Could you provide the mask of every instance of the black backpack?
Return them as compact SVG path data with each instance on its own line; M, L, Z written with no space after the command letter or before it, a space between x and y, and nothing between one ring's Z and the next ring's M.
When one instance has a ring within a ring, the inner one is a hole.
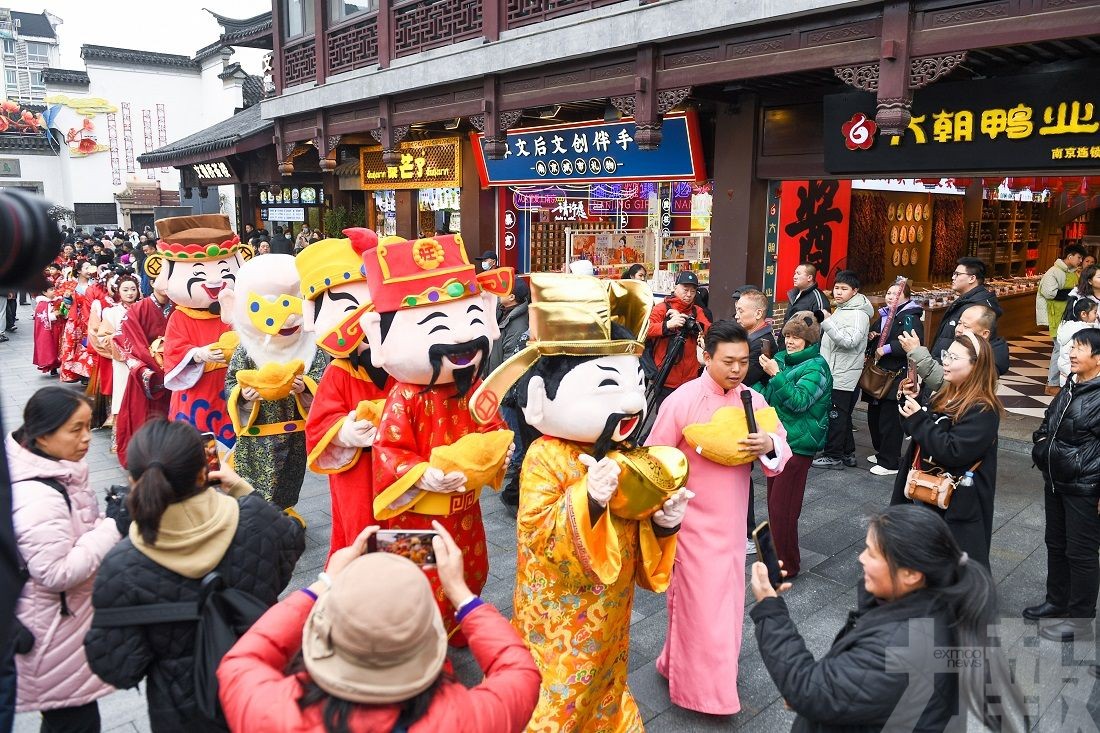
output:
M219 703L216 670L223 657L238 640L268 609L268 605L245 591L226 587L224 579L214 570L202 579L199 601L195 602L164 603L96 609L91 626L99 628L124 627L190 621L197 621L193 674L196 704L203 716L213 721L224 722L224 717Z

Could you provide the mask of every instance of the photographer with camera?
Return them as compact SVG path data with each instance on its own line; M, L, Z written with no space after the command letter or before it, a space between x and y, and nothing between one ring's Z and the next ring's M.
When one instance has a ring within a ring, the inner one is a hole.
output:
M647 336L647 350L651 355L659 377L649 388L656 391L656 400L650 411L655 414L666 397L682 384L698 377L701 367L697 354L696 343L712 324L701 308L695 304L699 283L696 273L691 271L681 271L676 278L673 293L652 309ZM665 374L664 380L660 379L660 374Z

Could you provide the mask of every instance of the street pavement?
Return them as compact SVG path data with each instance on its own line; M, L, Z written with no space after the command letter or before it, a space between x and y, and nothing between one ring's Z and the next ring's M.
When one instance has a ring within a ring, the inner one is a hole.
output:
M1093 643L1070 647L1039 639L1034 625L1020 621L1021 608L1043 600L1046 554L1043 539L1044 522L1041 479L1031 464L1028 444L1003 437L1000 454L992 552L992 572L998 584L1003 621L1000 633L1021 683L1040 714L1034 729L1045 731L1095 731L1100 683L1084 671L1098 657ZM862 578L858 558L865 540L865 517L887 505L893 480L870 475L865 457L871 452L863 414L858 412L856 435L860 468L838 471L811 469L800 524L802 571L786 598L792 616L816 659L825 654L856 602L855 584ZM751 620L746 619L738 681L742 711L735 716L711 716L680 709L669 702L668 684L656 671L654 661L662 646L668 621L664 597L638 589L632 615L629 683L645 719L646 729L654 733L740 730L767 733L790 730L795 714L787 710L757 651ZM18 426L25 402L38 389L57 381L32 367L32 310L21 306L18 332L0 347L0 403L5 434ZM510 617L516 565L516 524L493 494L486 494L481 501L490 553L490 579L481 596ZM309 473L297 508L308 523L306 548L286 593L310 584L324 565L331 523L327 485L324 476ZM104 732L128 733L149 731L143 684L136 690L121 690L99 701ZM101 494L106 487L125 478L110 450L110 431L96 431L88 458L92 483ZM464 650L451 653L456 673L468 686L477 683L482 675L470 652ZM766 519L766 491L756 471L756 518ZM38 714L18 715L15 733L38 731ZM731 548L743 542L743 528L732 527ZM752 594L746 590L746 606L751 608ZM969 728L980 729L972 717ZM1085 708L1091 696L1092 712Z

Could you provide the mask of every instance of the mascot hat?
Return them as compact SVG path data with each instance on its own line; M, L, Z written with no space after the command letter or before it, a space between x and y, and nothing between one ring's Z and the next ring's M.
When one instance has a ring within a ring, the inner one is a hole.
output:
M223 259L236 255L239 249L248 249L241 246L239 238L234 234L229 218L223 215L204 215L173 217L157 220L155 223L160 239L157 244L158 251L166 260L186 262Z
M530 276L531 302L529 308L530 335L527 347L503 363L489 375L474 394L472 412L479 422L486 423L496 415L503 395L543 356L589 356L640 355L643 351L652 303L652 293L647 283L630 280L602 280L590 276L548 273L535 273ZM614 340L611 336L612 323L627 329L635 338Z
M469 261L460 234L408 240L397 237L386 237L363 255L364 270L376 311L386 313L412 308L439 305L452 301L477 296L484 291L501 296L510 294L514 273L513 268L499 268L479 273Z
M332 287L366 281L362 256L367 250L377 246L378 240L376 233L363 227L343 230L349 238L332 238L321 240L302 250L295 258L301 282L300 288L302 299L313 300Z

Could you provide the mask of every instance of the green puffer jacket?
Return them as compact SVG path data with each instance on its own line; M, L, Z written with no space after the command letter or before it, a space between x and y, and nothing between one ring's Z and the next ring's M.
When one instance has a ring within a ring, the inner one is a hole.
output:
M831 404L832 378L826 361L820 355L819 344L813 344L796 353L780 352L775 356L781 371L769 381L765 388L764 395L767 401L776 411L787 432L787 439L793 453L804 456L812 456L825 446L829 420L828 415Z

